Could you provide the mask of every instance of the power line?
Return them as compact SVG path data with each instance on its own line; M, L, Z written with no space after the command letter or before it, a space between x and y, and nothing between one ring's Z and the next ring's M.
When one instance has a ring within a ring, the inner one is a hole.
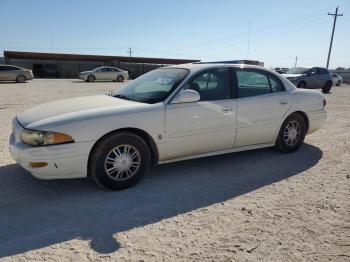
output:
M334 34L336 23L337 17L339 16L343 16L343 14L338 14L338 5L336 8L336 12L333 14L328 12L328 15L334 16L333 26L331 38L330 43L328 55L326 68L330 67L329 66L329 63L331 52L333 41Z

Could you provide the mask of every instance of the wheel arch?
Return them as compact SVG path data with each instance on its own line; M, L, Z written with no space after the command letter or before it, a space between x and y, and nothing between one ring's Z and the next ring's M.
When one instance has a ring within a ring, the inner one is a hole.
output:
M108 137L121 132L130 133L134 134L140 137L145 141L149 148L151 153L151 164L155 166L158 162L159 158L159 153L158 148L154 140L150 134L143 130L138 128L129 127L127 128L122 128L111 131L105 134L96 141L92 147L89 153L88 162L88 176L90 175L89 173L91 160L93 153L99 143Z
M91 75L96 81L96 76L93 74L88 74L87 78L88 80Z
M302 111L298 110L299 111L294 111L290 113L287 115L286 116L283 120L280 126L281 129L281 127L287 118L294 114L298 114L302 116L305 122L306 126L306 133L308 132L309 128L309 119L306 113Z

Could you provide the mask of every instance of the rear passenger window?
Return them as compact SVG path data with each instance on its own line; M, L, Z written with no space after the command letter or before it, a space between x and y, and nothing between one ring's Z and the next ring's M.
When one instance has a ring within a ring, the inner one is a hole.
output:
M236 75L238 86L238 97L241 98L257 96L267 94L274 92L279 92L284 91L284 87L281 81L276 77L269 73L256 70L236 70Z
M282 80L280 80L276 77L270 74L269 73L269 78L272 92L280 92L284 91L284 87L281 81Z
M266 74L255 71L240 70L236 70L236 74L238 85L238 97L241 98L267 94L271 92L271 88L270 87L268 78Z

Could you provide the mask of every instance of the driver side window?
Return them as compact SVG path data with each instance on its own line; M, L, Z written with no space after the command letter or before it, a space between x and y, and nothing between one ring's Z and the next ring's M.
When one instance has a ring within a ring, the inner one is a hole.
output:
M191 89L198 92L200 95L200 101L208 101L219 100L230 99L229 71L227 68L217 68L219 69L214 69L201 73L196 77L188 83L187 89Z

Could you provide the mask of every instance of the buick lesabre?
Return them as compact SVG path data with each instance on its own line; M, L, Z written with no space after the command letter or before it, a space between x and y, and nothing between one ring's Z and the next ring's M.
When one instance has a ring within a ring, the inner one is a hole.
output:
M310 134L319 129L326 119L325 98L321 92L313 90L297 89L289 80L270 70L256 66L224 64L195 63L161 68L150 72L129 83L111 94L73 98L39 105L13 118L13 132L10 139L10 150L13 157L21 166L38 178L47 179L77 178L90 176L100 185L116 190L132 186L139 181L151 166L181 160L274 146L282 152L295 152L303 142L305 135Z

